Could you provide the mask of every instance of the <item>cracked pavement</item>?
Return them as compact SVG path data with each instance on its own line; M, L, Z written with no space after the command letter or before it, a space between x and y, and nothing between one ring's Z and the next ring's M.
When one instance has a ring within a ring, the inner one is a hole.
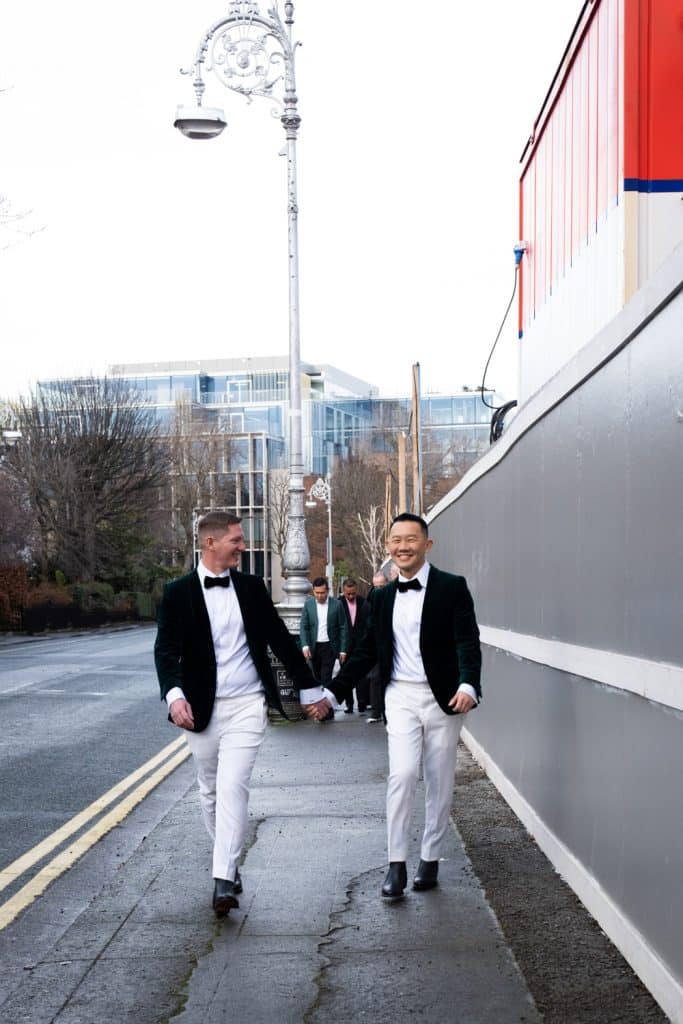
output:
M323 726L308 722L271 726L257 761L251 797L251 834L242 869L244 891L238 909L219 922L211 910L210 846L203 829L191 765L184 765L0 935L5 972L0 984L0 1017L14 1024L92 1024L101 1019L148 1024L171 1020L183 1024L351 1021L444 1020L444 1011L456 1006L458 1022L533 1022L541 1019L453 827L449 836L438 889L424 894L407 890L405 901L387 904L378 894L386 867L384 807L386 748L385 731L354 714ZM408 870L417 866L420 815L415 818L414 851Z

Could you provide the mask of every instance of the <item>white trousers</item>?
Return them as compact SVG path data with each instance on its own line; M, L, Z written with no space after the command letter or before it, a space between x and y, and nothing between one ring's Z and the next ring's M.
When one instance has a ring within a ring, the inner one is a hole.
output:
M255 759L265 734L267 720L266 703L262 693L216 699L209 726L201 733L186 732L186 737L195 762L202 812L205 825L213 841L213 877L234 881L235 873L242 850L248 822L249 785Z
M421 759L423 764L425 801L425 825L421 845L421 859L428 861L438 861L443 840L448 830L453 793L458 741L464 715L445 715L435 700L428 683L390 682L385 694L389 759L389 774L387 792L388 861L404 861L408 859L411 821Z

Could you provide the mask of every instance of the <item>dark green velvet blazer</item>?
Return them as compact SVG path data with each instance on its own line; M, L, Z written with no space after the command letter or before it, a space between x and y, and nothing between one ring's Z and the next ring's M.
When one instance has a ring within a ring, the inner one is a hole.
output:
M347 653L349 649L349 632L341 601L333 597L328 598L327 627L329 639L335 658L341 653ZM309 647L312 656L317 645L318 626L317 603L315 597L311 596L305 601L300 622L300 641L301 647Z
M162 699L175 686L181 687L193 711L196 733L205 730L211 716L216 692L216 662L209 618L198 573L194 571L165 585L158 613L158 630L155 645L155 661ZM269 647L285 667L296 690L317 685L297 644L277 612L261 578L232 570L231 578L241 610L249 649L256 668L264 687L267 703L284 715L268 652Z
M448 703L462 682L470 684L481 699L481 649L473 602L464 577L444 572L430 565L422 614L419 646L428 682L436 701L445 713L454 714ZM377 663L383 694L391 679L394 654L392 618L397 589L395 581L373 591L370 598L370 612L364 635L337 675L328 686L341 703L357 681L365 676Z

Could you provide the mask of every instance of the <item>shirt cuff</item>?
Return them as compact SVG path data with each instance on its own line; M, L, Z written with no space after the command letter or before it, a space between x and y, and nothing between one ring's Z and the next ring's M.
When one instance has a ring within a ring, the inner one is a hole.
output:
M177 686L170 689L166 695L165 699L169 708L174 701L178 699L185 699L185 696L183 690Z
M480 702L476 691L474 687L469 684L465 683L461 683L458 688L456 692L463 692L472 698L476 705Z
M325 695L323 688L324 687L318 686L312 688L302 689L299 692L299 700L302 705L312 704L324 699Z

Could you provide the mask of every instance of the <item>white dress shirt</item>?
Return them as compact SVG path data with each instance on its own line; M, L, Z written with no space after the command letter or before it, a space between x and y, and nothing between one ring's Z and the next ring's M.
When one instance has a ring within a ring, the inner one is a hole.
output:
M329 598L323 603L316 602L316 609L318 625L317 643L325 643L329 642L328 627L327 628L329 604Z
M394 604L392 624L394 640L394 656L391 681L398 680L419 683L427 683L427 677L420 650L420 633L422 613L430 567L426 561L414 578L421 583L421 590L410 589L404 592L397 591ZM464 691L478 704L477 692L470 684L460 683L456 692ZM407 582L400 573L397 581Z

